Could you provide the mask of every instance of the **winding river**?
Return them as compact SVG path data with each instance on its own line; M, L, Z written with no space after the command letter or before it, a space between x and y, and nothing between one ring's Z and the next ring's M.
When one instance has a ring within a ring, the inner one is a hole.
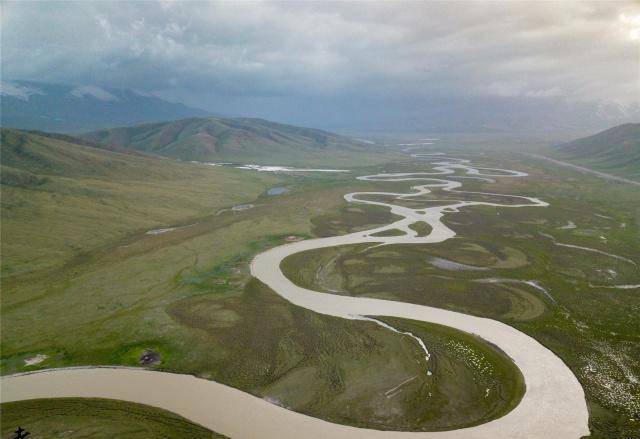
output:
M501 348L515 363L524 377L527 390L518 406L502 417L478 426L442 432L393 432L363 429L335 424L294 412L220 383L190 376L133 368L84 367L46 370L3 377L1 381L2 402L39 398L66 397L96 397L126 400L163 408L232 438L404 438L445 439L550 438L577 439L588 434L588 413L583 390L573 373L557 356L531 337L501 322L427 306L377 299L326 294L299 287L286 278L280 269L281 262L288 256L305 251L336 246L369 243L373 246L392 244L425 244L442 242L457 235L440 220L445 214L457 212L462 208L481 205L505 208L546 207L548 203L532 197L463 191L459 189L466 178L492 182L497 178L527 177L524 172L477 167L467 160L437 154L411 154L416 159L427 159L432 162L433 172L381 174L359 177L359 180L385 182L417 181L409 193L363 192L345 194L346 201L387 207L402 219L384 226L340 236L299 241L272 248L256 256L251 264L251 274L289 302L312 311L341 318L372 321L381 324L374 316L400 317L444 325L479 336ZM472 194L509 198L504 204L481 201L452 201L444 205L416 209L363 198L377 196L411 199L430 193L434 189L465 195ZM428 223L432 229L429 235L421 237L408 226L421 221ZM400 236L371 236L393 228L405 232ZM425 345L420 346L425 350L427 363L429 355Z

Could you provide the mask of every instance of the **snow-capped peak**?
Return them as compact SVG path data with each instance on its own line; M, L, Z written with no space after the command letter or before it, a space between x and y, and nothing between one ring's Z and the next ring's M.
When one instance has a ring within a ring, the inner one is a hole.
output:
M89 96L96 98L102 101L119 101L120 99L107 91L99 87L91 85L85 85L81 86L77 86L69 93L78 98L83 98Z
M2 95L14 97L20 99L24 101L28 101L30 96L34 94L44 94L40 89L24 86L17 84L4 81L3 80L0 84L0 94Z

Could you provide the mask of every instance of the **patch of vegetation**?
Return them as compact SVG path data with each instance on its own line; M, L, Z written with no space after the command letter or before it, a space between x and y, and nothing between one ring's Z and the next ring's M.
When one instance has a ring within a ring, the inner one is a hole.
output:
M432 228L429 224L423 221L420 221L410 224L409 228L417 232L417 236L420 237L428 236L431 232Z
M107 439L122 437L138 439L159 438L178 438L211 439L224 437L168 411L140 404L105 399L83 398L58 398L54 399L41 399L4 403L0 407L1 434L3 438L10 438L18 426L30 432L29 438L60 438L77 437Z
M391 214L387 208L376 206L355 204L343 206L336 212L326 213L328 214L314 216L311 220L313 227L313 233L318 237L337 236L388 224L401 218L399 216Z
M445 326L417 321L393 318L377 317L400 330L410 332L422 339L429 351L430 357L426 364L432 380L424 390L424 395L429 403L427 411L416 415L430 419L434 425L433 429L451 429L450 419L458 419L457 429L484 423L501 416L517 406L525 390L524 380L520 372L508 356L501 351L478 337L461 332ZM401 389L396 389L386 397L398 397Z
M247 242L244 250L240 253L226 259L210 268L206 269L195 268L185 273L181 273L176 280L181 285L187 285L201 291L206 294L210 294L214 292L223 292L244 285L248 271L247 268L251 258L258 253L269 248L274 247L285 242L288 235L271 235L258 240ZM305 239L311 236L303 234L298 239Z
M178 353L178 359L165 367L186 371L240 388L294 410L335 422L371 428L419 431L449 429L478 424L503 414L516 404L523 392L522 377L510 361L479 340L451 329L393 319L388 322L419 333L434 350L432 358L427 363L422 352L411 338L399 335L372 323L348 320L319 315L291 305L256 280L247 283L244 295L219 301L212 297L192 297L172 304L168 310L169 315L182 325L192 329L187 351ZM445 340L454 341L474 352L488 364L490 369L472 369L459 359L454 348L445 346ZM203 357L200 352L213 349L219 353L219 358ZM494 389L495 393L486 398L486 387Z
M499 275L499 271L445 270L428 263L428 259L439 251L432 251L437 245L386 245L365 250L368 246L362 245L323 249L299 253L286 258L281 265L284 274L299 285L313 290L410 302L452 309L460 312L494 318L509 316L509 320L527 320L532 314L539 315L554 305L533 287L522 285L515 288L513 284L503 283L481 283L474 280ZM327 280L339 279L339 291L327 287ZM449 258L456 259L456 252L450 250Z

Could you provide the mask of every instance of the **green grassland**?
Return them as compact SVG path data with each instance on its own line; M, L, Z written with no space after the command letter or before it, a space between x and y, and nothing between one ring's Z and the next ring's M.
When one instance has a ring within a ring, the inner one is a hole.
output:
M123 154L70 143L57 139L11 130L2 130L2 167L0 171L2 182L2 276L4 282L11 282L23 275L43 274L62 267L71 261L83 259L85 252L147 230L178 224L186 225L203 216L213 214L219 209L256 197L271 185L281 181L272 175L254 173L246 174L231 169L179 163L175 161L136 154Z
M78 438L111 439L118 437L139 439L158 438L175 438L212 439L226 437L214 433L177 415L167 411L139 404L105 399L61 398L57 399L38 399L2 404L1 417L2 424L0 432L3 438L10 438L18 426L30 432L29 439Z
M287 236L312 237L312 218L340 218L327 226L342 227L345 220L355 228L387 223L391 217L383 208L345 207L343 193L377 186L355 181L352 175L276 176L242 170L186 164L134 154L124 154L65 144L63 140L27 134L26 138L3 143L3 149L10 145L3 170L29 172L42 184L28 187L10 178L3 187L3 221L2 374L52 367L96 364L139 366L142 353L152 351L160 355L160 362L150 367L214 379L301 412L326 419L373 428L414 430L451 428L483 422L508 410L523 392L518 373L505 358L485 355L482 344L456 332L459 341L495 363L495 369L509 372L491 379L496 397L484 398L485 388L473 382L474 372L455 360L452 352L433 353L443 365L429 378L418 346L410 339L369 323L326 317L293 306L248 276L248 261L263 249L284 243ZM431 406L450 408L427 412L418 397L431 391ZM450 394L444 390L464 381L475 391ZM266 196L267 187L284 185L292 191L278 196ZM187 226L160 234L145 234L149 229L171 226ZM25 360L40 354L48 357L38 365L25 366ZM237 212L229 208L238 202L255 207ZM415 375L389 398L384 393ZM465 407L465 416L456 416L451 407ZM446 329L433 330L434 337Z
M523 170L531 174L527 179L500 179L494 184L466 181L465 190L478 190L540 197L551 204L548 208L498 208L481 206L464 208L461 212L445 216L444 221L459 234L454 238L439 244L421 245L391 245L365 250L368 246L349 246L311 251L287 258L283 263L284 272L299 285L326 292L413 302L501 320L533 336L555 352L572 368L585 389L590 409L593 438L636 437L640 415L640 361L639 335L640 307L639 289L611 289L613 285L640 283L640 228L640 196L634 186L613 183L558 168L541 167L537 161L528 162L515 155L504 154L500 160L485 156L477 158L485 165ZM630 262L583 250L557 246L548 234L558 242L593 248L627 258ZM483 269L440 268L432 262L435 257ZM486 282L490 278L534 281L547 290L547 294L530 285L514 282ZM459 199L460 195L434 192L433 199ZM486 197L468 194L463 198L486 201ZM576 224L575 228L566 228L569 220ZM394 165L389 169L400 170L406 166ZM510 201L492 197L490 201Z
M248 261L261 250L286 242L288 237L328 236L385 224L394 218L383 208L347 204L341 196L355 190L406 191L412 183L357 182L353 176L383 171L419 170L420 164L397 162L334 175L278 175L182 163L141 155L102 151L87 147L81 151L124 164L86 174L84 165L57 173L3 161L3 185L2 374L73 365L138 365L145 350L159 354L160 362L146 367L195 375L225 383L300 412L333 421L379 429L440 430L481 423L505 413L517 403L523 391L521 375L498 349L458 331L417 322L384 318L388 323L421 336L433 354L429 363L413 340L369 322L351 321L319 315L292 305L249 276ZM634 282L634 272L620 261L558 247L538 232L552 233L559 241L599 248L637 260L639 212L635 193L621 185L602 188L590 177L523 162L522 157L502 155L500 161L484 156L483 165L499 164L533 173L529 179L503 179L487 187L490 191L538 196L553 204L547 209L472 208L445 218L460 236L439 245L381 247L356 256L348 246L318 254L321 267L304 253L291 278L342 294L366 294L422 303L498 318L531 334L558 353L572 367L588 392L593 430L602 437L632 437L635 416L625 404L633 401L635 389L625 373L638 375L636 328L638 304L634 291L590 288L589 281L613 282L599 277L600 264L617 270L619 282ZM496 275L537 280L550 290L557 304L524 284L478 284L473 277ZM472 265L491 266L490 272L446 271L432 266L425 259L436 256ZM285 185L291 192L267 197L266 188ZM170 226L188 226L152 236L145 231ZM41 364L26 366L24 360L42 354L49 356ZM613 401L604 390L607 384L620 389ZM579 225L575 230L559 230L569 219ZM29 172L33 175L4 178L6 162L12 175ZM468 180L464 189L483 189L482 184ZM253 204L251 209L233 211L232 205ZM615 219L595 217L595 212Z

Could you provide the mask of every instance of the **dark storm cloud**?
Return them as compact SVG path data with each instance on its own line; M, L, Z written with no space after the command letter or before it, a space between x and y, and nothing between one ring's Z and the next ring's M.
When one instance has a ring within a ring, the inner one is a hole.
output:
M302 97L332 100L347 96L351 99L460 96L491 96L532 98L559 97L574 100L607 100L630 103L638 100L640 7L631 2L580 3L564 2L489 3L471 2L400 2L318 3L86 2L80 3L4 2L2 13L2 70L4 77L132 88L174 97L209 107L209 99L238 102L273 101Z

